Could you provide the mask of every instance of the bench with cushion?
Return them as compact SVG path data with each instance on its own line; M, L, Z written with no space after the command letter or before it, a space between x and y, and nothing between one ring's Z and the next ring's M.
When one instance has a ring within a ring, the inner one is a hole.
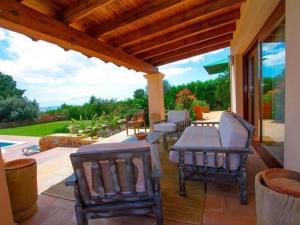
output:
M167 119L159 121L156 121L154 127L154 131L160 132L164 132L163 139L164 149L168 151L168 142L167 138L170 137L179 137L180 135L184 130L187 126L190 126L189 112L186 110L169 110L168 113Z
M241 194L240 195L240 200L242 204L247 204L247 179L246 162L248 154L252 153L251 146L254 127L249 123L236 114L228 112L223 112L219 123L215 122L202 122L193 124L185 130L179 139L171 149L169 159L173 162L177 163L179 167L180 191L181 195L185 196L185 180L198 180L206 182L228 183L239 182Z

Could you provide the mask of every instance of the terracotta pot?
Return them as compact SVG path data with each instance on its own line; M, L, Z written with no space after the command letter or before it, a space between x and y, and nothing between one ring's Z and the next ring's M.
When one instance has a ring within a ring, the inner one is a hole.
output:
M197 105L198 106L194 106L193 109L193 110L195 114L195 119L198 120L202 120L203 118L203 116L202 107Z
M272 117L272 103L263 103L263 118L266 119L271 119Z
M206 106L202 106L202 109L203 113L209 113L210 111L209 105L204 105Z

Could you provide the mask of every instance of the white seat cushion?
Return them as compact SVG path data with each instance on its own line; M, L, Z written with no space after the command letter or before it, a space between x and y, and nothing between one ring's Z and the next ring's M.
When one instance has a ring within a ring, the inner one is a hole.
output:
M246 146L248 139L248 133L245 127L240 123L238 119L234 118L232 114L228 112L224 112L221 117L219 128L219 131L221 142L222 147L243 148ZM240 158L239 154L229 154L229 169L232 170L236 170L239 168L240 162ZM226 161L226 159L223 167L227 169Z
M171 110L169 111L168 112L168 122L172 122L174 123L184 121L189 119L189 112L186 110Z
M217 128L213 127L198 127L187 127L179 139L173 147L221 147L220 139ZM222 167L223 163L223 154L217 154L217 163L215 159L215 155L214 153L207 154L208 162L208 167L215 167L215 162L217 167ZM193 165L193 157L192 152L184 152L185 164L189 165ZM179 153L176 151L170 151L169 160L178 164L179 160ZM204 166L203 159L203 153L198 152L196 155L196 162L198 166Z
M175 123L171 122L165 122L167 123L162 123L156 124L154 125L154 129L155 131L166 132L176 132L177 130L177 125Z

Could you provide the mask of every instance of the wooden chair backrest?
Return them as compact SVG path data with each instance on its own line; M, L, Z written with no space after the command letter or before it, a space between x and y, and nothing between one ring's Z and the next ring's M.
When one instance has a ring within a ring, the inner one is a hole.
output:
M70 156L73 167L78 183L79 193L85 205L92 205L101 204L124 201L132 201L152 199L154 195L153 184L151 176L151 168L150 147L142 147L144 148L117 150L108 150L99 152L95 151L74 153ZM142 174L143 179L144 191L137 191L137 181ZM108 178L112 179L113 186L113 191L107 189L107 187L104 182ZM125 181L130 189L125 192L122 191L122 185L121 180ZM140 160L142 164L137 172L136 164L136 160ZM125 177L120 177L121 170L125 170ZM104 171L103 163L107 165L108 171ZM87 169L86 165L90 165L90 171L86 171ZM123 162L123 168L120 167L120 162ZM86 176L90 173L90 177ZM93 191L91 195L91 187Z

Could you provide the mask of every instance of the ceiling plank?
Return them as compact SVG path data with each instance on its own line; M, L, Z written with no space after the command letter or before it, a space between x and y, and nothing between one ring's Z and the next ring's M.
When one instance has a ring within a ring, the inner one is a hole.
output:
M87 16L95 11L101 7L103 7L113 1L111 0L79 0L79 2L72 4L64 10L61 14L62 21L65 23L70 24Z
M181 39L175 42L174 42L154 48L149 50L135 55L136 57L144 60L149 58L163 54L192 45L216 38L217 37L227 34L233 33L234 32L236 27L235 23L232 23L227 25L220 27L201 33L185 38L186 39Z
M156 14L163 10L170 8L184 1L185 0L154 0L145 5L131 11L125 14L103 24L97 26L93 28L89 31L87 32L89 33L96 37L99 37L104 34L113 31L129 24L135 22L153 14Z
M26 6L25 6L14 0L6 1L8 0L0 0L0 26L26 35L33 38L46 41L60 46L66 49L72 49L81 52L86 55L99 58L105 61L109 61L115 64L139 71L150 73L157 72L157 68L145 62L127 54L120 50L111 47L84 33L67 26L61 22L40 13Z
M193 51L193 52L184 53L180 55L175 56L167 58L168 59L161 59L161 60L154 63L155 66L159 66L177 61L189 58L194 56L203 54L230 46L230 42L225 42L216 45L201 49Z
M239 8L241 3L244 0L222 0L220 1L212 1L208 3L203 4L188 11L186 11L171 18L167 18L160 22L158 22L149 26L144 27L133 32L130 32L122 36L109 41L113 46L126 47L132 44L136 41L143 39L148 36L164 31L166 31L171 28L174 28L179 25L196 20L208 18L221 13L229 10L233 10Z
M177 55L181 55L182 53L186 53L195 51L195 49L199 49L206 48L212 46L232 40L234 34L230 33L202 42L198 43L185 47L180 48L176 50L170 51L169 52L160 54L161 55L153 56L149 55L144 59L143 60L147 59L148 62L154 62L158 61L163 58L164 59L165 58L172 57Z
M176 31L167 34L153 39L149 41L124 49L127 53L135 55L142 52L148 51L151 49L179 40L198 34L197 38L202 35L206 38L209 38L209 32L207 37L203 32L213 30L211 29L217 28L221 26L231 24L228 29L231 29L236 20L240 18L240 10L237 10L230 12L220 16L214 17L208 20L203 21L186 27ZM212 35L215 35L214 31ZM200 39L201 42L201 36Z

